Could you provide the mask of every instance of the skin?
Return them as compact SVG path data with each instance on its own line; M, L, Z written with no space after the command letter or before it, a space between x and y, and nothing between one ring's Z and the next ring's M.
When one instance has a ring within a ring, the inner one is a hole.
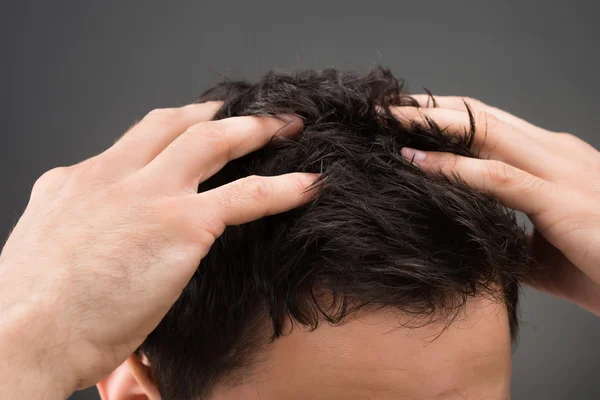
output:
M270 345L243 384L233 388L229 385L219 385L210 398L216 400L337 399L368 399L372 400L395 399L411 400L438 399L476 399L507 400L510 396L511 358L511 340L506 307L486 298L472 298L449 327L442 322L432 323L424 318L419 320L392 310L367 311L341 325L331 326L324 322L314 332L295 326L290 334L279 339Z
M268 178L250 177L202 194L194 193L198 183L213 174L229 160L262 146L275 134L294 134L302 128L299 120L288 117L287 123L271 118L243 117L208 123L218 105L213 103L152 112L107 151L77 165L48 171L35 183L28 206L0 254L0 376L0 398L62 399L74 390L97 382L127 359L134 377L153 394L142 364L129 356L159 322L185 286L199 262L226 225L242 223L297 206L310 199L306 190L315 177L299 174ZM574 136L546 131L499 110L468 99L479 123L476 144L489 159L470 159L442 153L424 153L404 148L402 154L430 173L458 173L469 185L499 197L506 205L526 213L536 227L531 246L540 267L530 280L533 286L576 303L600 316L600 188L597 178L600 172L600 152ZM439 109L428 108L427 96L419 96L423 108L394 109L399 119L429 117L459 135L469 126L463 99L438 97Z
M302 122L298 117L282 116L286 121L273 118L241 117L210 121L220 104L208 103L153 111L104 153L71 167L54 169L43 175L35 184L26 210L14 229L0 255L0 355L0 398L63 399L76 389L94 384L126 360L156 326L180 294L214 241L229 224L238 224L296 207L310 199L307 189L315 178L309 174L291 174L275 177L249 177L201 194L196 193L199 182L211 176L229 161L261 147L275 135L294 135L302 129Z
M469 118L465 104L469 105L474 115L477 128L474 147L481 152L482 159L467 158L445 153L427 152L404 148L401 153L426 171L449 174L456 173L472 187L498 197L506 206L524 212L534 225L535 230L531 237L531 249L537 265L529 279L529 284L538 289L572 302L600 317L600 180L600 152L572 134L552 132L533 125L506 112L472 99L456 97L434 97L439 108L428 108L433 105L428 95L415 96L423 108L394 108L393 112L402 122L411 119L432 119L452 133L459 135L469 129Z
M272 343L265 337L265 344L249 368L244 369L243 379L220 383L205 397L214 400L342 399L467 400L505 400L510 398L511 362L512 347L507 311L504 305L484 297L473 297L468 300L464 308L449 320L410 316L393 309L375 310L365 309L339 325L331 325L323 320L316 330L311 331L288 320L283 330L288 333ZM97 384L101 398L105 400L161 399L156 383L152 377L152 367L146 358L140 360L134 356Z

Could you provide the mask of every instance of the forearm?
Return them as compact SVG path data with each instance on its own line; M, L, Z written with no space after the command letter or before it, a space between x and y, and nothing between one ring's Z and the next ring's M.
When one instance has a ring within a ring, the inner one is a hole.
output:
M12 291L4 285L0 285L3 293L0 303L0 399L35 399L62 400L67 398L75 388L76 380L68 370L64 362L65 357L61 357L61 346L55 340L56 336L51 328L52 322L48 322L48 314L39 306L11 298Z

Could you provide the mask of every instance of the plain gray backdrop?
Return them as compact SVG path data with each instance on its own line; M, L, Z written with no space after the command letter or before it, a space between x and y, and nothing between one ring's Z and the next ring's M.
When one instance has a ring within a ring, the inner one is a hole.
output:
M189 2L145 1L3 1L0 6L0 183L0 231L5 237L23 211L34 179L52 167L75 163L104 150L135 121L152 108L185 104L223 76L254 79L270 69L287 70L330 67L363 71L376 64L387 66L404 79L415 93L425 86L437 94L454 94L476 97L552 130L572 132L600 148L599 51L600 28L594 1L388 1L265 1ZM523 296L520 340L514 358L513 399L600 399L600 320L574 306L527 289ZM96 399L95 390L76 393L71 399Z

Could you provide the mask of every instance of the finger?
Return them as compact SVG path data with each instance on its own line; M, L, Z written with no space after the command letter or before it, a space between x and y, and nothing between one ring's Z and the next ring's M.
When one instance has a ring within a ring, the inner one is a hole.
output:
M156 109L147 114L139 123L134 126L119 140L109 149L109 153L118 159L119 167L126 169L138 169L146 165L165 149L173 141L190 127L201 122L210 121L223 103L214 101L198 104L192 104L177 108Z
M448 176L456 174L470 186L479 191L492 194L508 207L521 211L527 214L533 219L547 210L552 209L564 208L567 197L562 189L552 183L539 178L519 169L499 161L493 161L464 157L448 153L424 152L404 147L402 151L402 156L416 164L425 171L433 172L439 171Z
M486 104L476 99L466 97L450 96L432 96L422 94L418 95L410 95L423 107L436 107L464 111L467 105L472 109L475 114L484 112L495 117L497 119L513 126L532 138L550 150L558 154L565 154L565 152L574 152L578 154L575 157L593 162L598 156L598 152L594 147L582 140L567 133L555 132L539 127L501 109Z
M302 127L302 120L297 116L285 115L278 118L253 116L234 117L216 121L202 122L191 127L172 143L144 169L145 176L152 180L161 179L173 189L179 190L192 187L195 191L198 183L212 176L228 162L258 149L266 144L275 136L289 136L299 133Z
M567 160L557 156L511 125L499 120L493 116L483 112L478 114L473 114L475 130L473 149L480 157L501 161L545 179L558 179L567 171L571 169ZM398 120L410 123L414 121L428 126L432 120L448 133L455 135L463 135L471 130L471 116L468 112L448 109L434 108L392 107L391 111Z
M298 173L291 173L284 175L269 177L252 176L240 179L223 186L199 194L187 196L187 201L193 203L191 209L205 209L210 210L210 214L214 215L218 223L212 229L215 236L219 236L225 226L243 224L266 216L284 212L297 207L309 201L313 197L311 186L317 178L316 174Z
M472 109L475 114L482 112L486 112L504 122L510 124L519 129L530 134L538 140L552 133L547 130L532 124L514 115L495 107L486 104L478 100L472 98L455 96L431 96L424 94L417 95L410 95L423 107L434 107L434 102L436 107L462 111L466 111L466 104Z

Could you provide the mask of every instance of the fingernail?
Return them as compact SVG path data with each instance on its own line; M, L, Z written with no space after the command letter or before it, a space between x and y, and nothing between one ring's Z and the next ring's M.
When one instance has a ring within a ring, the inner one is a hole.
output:
M425 152L414 149L407 147L403 147L401 150L401 155L405 158L416 164L418 164L423 161L426 157L426 153Z
M303 120L299 116L292 114L277 114L276 117L285 124L274 134L277 136L281 136L290 137L294 136L298 134L302 131L303 124Z
M287 123L287 124L291 124L297 121L302 122L301 118L299 116L292 114L277 114L277 118L278 118Z

